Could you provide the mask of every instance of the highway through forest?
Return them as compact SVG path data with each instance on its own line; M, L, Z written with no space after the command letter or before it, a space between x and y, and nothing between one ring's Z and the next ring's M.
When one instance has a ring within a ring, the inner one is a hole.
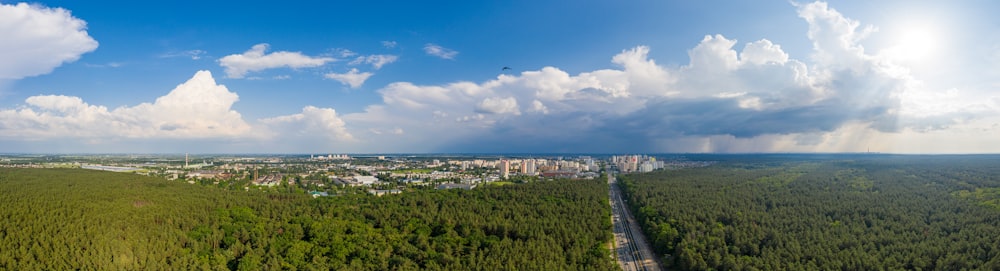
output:
M608 181L610 188L610 203L612 207L612 216L614 231L614 235L615 255L619 264L624 271L643 270L661 270L649 245L646 241L637 222L630 213L625 204L613 173L609 170L608 177Z

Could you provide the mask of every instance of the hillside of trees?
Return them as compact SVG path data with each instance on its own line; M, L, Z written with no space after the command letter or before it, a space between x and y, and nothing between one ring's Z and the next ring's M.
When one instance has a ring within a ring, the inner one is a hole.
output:
M348 194L314 199L305 194L256 191L234 191L130 174L73 169L0 169L0 270L329 270L613 270L618 268L609 257L607 245L612 239L607 185L602 180L562 180L483 187L472 190L421 190L380 197L363 194Z
M723 161L710 167L627 175L620 178L634 213L665 264L676 270L1000 270L1000 156L815 156L748 156L712 157Z

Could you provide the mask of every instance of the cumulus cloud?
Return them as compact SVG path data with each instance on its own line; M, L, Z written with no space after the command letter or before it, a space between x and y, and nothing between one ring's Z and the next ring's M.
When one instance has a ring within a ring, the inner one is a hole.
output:
M17 79L49 73L55 68L65 63L73 62L79 59L82 54L93 51L98 47L98 43L87 32L86 21L73 17L70 11L60 8L49 8L43 6L23 3L13 4L6 4L0 3L0 36L3 40L0 45L0 79Z
M277 137L285 139L290 138L328 138L337 139L343 141L355 141L353 135L348 132L345 127L345 122L339 117L334 109L330 108L319 108L312 106L307 106L303 108L301 113L290 115L261 119L260 122L269 127L274 131L278 133Z
M475 111L479 113L498 114L510 114L519 115L520 111L516 99L512 97L502 98L494 97L490 97L481 101L476 107Z
M757 65L772 64L785 64L789 59L788 54L783 51L779 45L773 44L770 40L762 39L755 42L747 43L740 54L740 58L743 62Z
M689 51L690 62L688 67L692 69L696 69L704 71L719 72L731 71L737 68L739 63L737 52L731 49L738 42L735 40L730 40L721 35L706 35L698 45Z
M460 52L450 49L446 48L436 44L429 43L424 46L424 50L426 54L444 59L449 59L449 60L453 59Z
M206 138L233 137L243 135L250 131L250 125L243 121L239 113L230 108L238 100L238 96L221 85L217 85L208 71L200 71L185 83L179 85L166 95L159 98L152 103L144 103L129 107L121 107L111 110L103 106L88 104L78 97L59 95L40 95L27 98L25 106L15 109L0 110L0 129L4 137L27 139L76 138L140 138L144 139L157 138Z
M612 94L616 97L622 97L633 95L669 96L678 94L666 86L676 81L676 76L671 74L648 57L649 48L645 46L639 46L623 51L612 58L612 63L622 66L623 70L619 71L610 70L596 71L591 76L583 75L590 78L590 80L603 86L601 89Z
M925 116L914 114L904 107L912 103L920 82L893 64L867 54L859 42L872 33L873 27L864 27L821 2L795 5L798 13L809 25L806 35L813 43L813 52L808 60L795 59L769 39L758 39L745 43L720 35L707 35L688 51L689 63L675 67L661 66L649 57L649 47L639 46L625 50L611 58L618 68L570 74L553 66L499 77L483 82L458 82L440 85L416 85L405 82L393 83L379 90L385 104L370 106L367 111L344 116L345 120L359 128L385 129L392 123L420 123L406 127L406 137L398 140L399 146L417 145L430 147L414 151L605 151L755 151L798 150L855 151L847 142L862 136L931 132L975 121L975 117L997 112L995 107L987 107L978 112L956 109L923 111ZM450 131L445 135L434 131Z
M335 80L343 84L348 85L352 88L357 88L361 86L367 79L374 74L370 72L359 72L357 68L353 68L346 73L328 73L324 75L327 78Z
M367 64L371 64L374 69L380 69L383 65L392 63L398 60L398 56L392 55L371 55L367 56L361 56L348 63L354 65L363 64L361 63Z
M538 100L534 100L532 103L532 110L537 111L535 112L540 112L544 114L548 114L549 112L547 107L542 102Z
M334 58L326 57L311 57L298 52L281 51L266 53L269 45L265 43L255 45L247 51L241 54L237 54L229 55L219 59L220 65L225 68L226 75L231 78L241 78L245 77L247 73L277 68L301 68L318 67L335 60Z
M858 21L845 17L826 3L819 1L807 4L792 3L798 8L798 15L810 25L807 35L813 43L814 51L812 56L817 63L844 68L863 64L869 56L865 55L863 46L858 43L875 31L876 27L868 25L858 30L861 25Z
M612 68L571 74L554 66L498 76L487 81L424 85L398 81L376 90L383 102L367 106L364 111L340 115L332 109L307 106L300 113L264 119L249 125L230 109L236 97L221 86L198 79L205 95L183 94L181 86L154 103L111 110L66 96L35 96L20 108L0 111L0 136L49 138L56 134L87 138L110 136L186 138L198 133L219 137L250 138L254 135L306 150L318 145L324 148L369 152L673 152L859 151L870 145L873 151L897 151L909 144L924 144L948 138L967 139L949 146L965 152L992 141L970 135L996 135L1000 99L987 97L979 104L959 103L960 89L932 90L890 61L867 54L859 42L873 31L822 3L794 4L797 13L809 26L802 31L812 42L812 52L806 59L793 57L772 41L752 36L744 42L719 34L692 40L688 63L661 65L652 59L646 46L631 47L611 57ZM325 75L352 87L360 87L371 74L352 69L346 73ZM458 53L428 43L427 54L453 57ZM221 134L210 128L230 124L233 134ZM164 116L173 111L200 112L193 115ZM356 64L376 64L366 57ZM182 108L189 98L196 105Z
M397 46L397 42L395 41L383 41L380 43L384 46L383 47L390 49L394 48Z
M64 148L77 150L133 152L139 150L154 152L175 152L179 149L193 148L202 151L237 152L305 152L320 149L343 150L356 140L334 109L305 106L300 113L261 119L249 123L232 107L239 99L238 95L216 82L209 71L199 71L193 77L154 101L112 109L99 105L89 104L79 97L60 95L40 95L27 98L24 105L11 109L0 109L0 145L5 145L5 149L14 150L21 146L33 146L25 150L42 151L59 151L60 145L75 145ZM387 130L392 134L401 134L403 130L399 128Z
M365 112L348 114L343 117L355 129L384 131L394 126L406 130L405 136L379 142L380 137L365 138L380 144L358 143L364 149L406 151L462 151L461 145L473 146L478 139L489 146L501 137L526 135L530 139L549 138L542 141L583 136L577 132L583 127L591 127L602 120L595 115L610 115L622 111L634 111L639 104L628 97L622 81L626 80L621 71L603 70L572 75L553 67L546 67L537 71L526 71L519 75L500 75L496 79L480 83L459 82L442 85L417 85L405 82L393 83L379 90L385 105L374 105L367 108ZM519 101L530 101L528 109L521 109ZM581 144L587 140L580 139ZM535 140L525 142L541 142Z

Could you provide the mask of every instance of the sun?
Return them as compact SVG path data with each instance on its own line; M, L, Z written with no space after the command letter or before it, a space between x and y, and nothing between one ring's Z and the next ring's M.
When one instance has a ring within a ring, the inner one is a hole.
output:
M916 24L911 24L899 28L891 40L890 45L885 52L891 59L906 63L915 64L927 61L938 49L942 37L935 28L924 25Z
M922 28L911 28L903 32L897 45L900 50L900 53L904 54L907 58L914 59L920 59L928 55L935 47L935 39L928 29Z

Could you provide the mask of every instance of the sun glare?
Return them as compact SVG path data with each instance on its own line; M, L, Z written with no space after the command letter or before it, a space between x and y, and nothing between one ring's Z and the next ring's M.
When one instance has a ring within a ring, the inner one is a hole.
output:
M901 37L899 45L902 53L903 53L914 59L919 59L927 55L934 47L934 39L927 29L912 28L905 31Z
M920 25L909 25L901 28L891 43L891 47L886 50L889 57L895 60L912 63L913 64L926 62L929 58L937 49L941 38L932 27Z

